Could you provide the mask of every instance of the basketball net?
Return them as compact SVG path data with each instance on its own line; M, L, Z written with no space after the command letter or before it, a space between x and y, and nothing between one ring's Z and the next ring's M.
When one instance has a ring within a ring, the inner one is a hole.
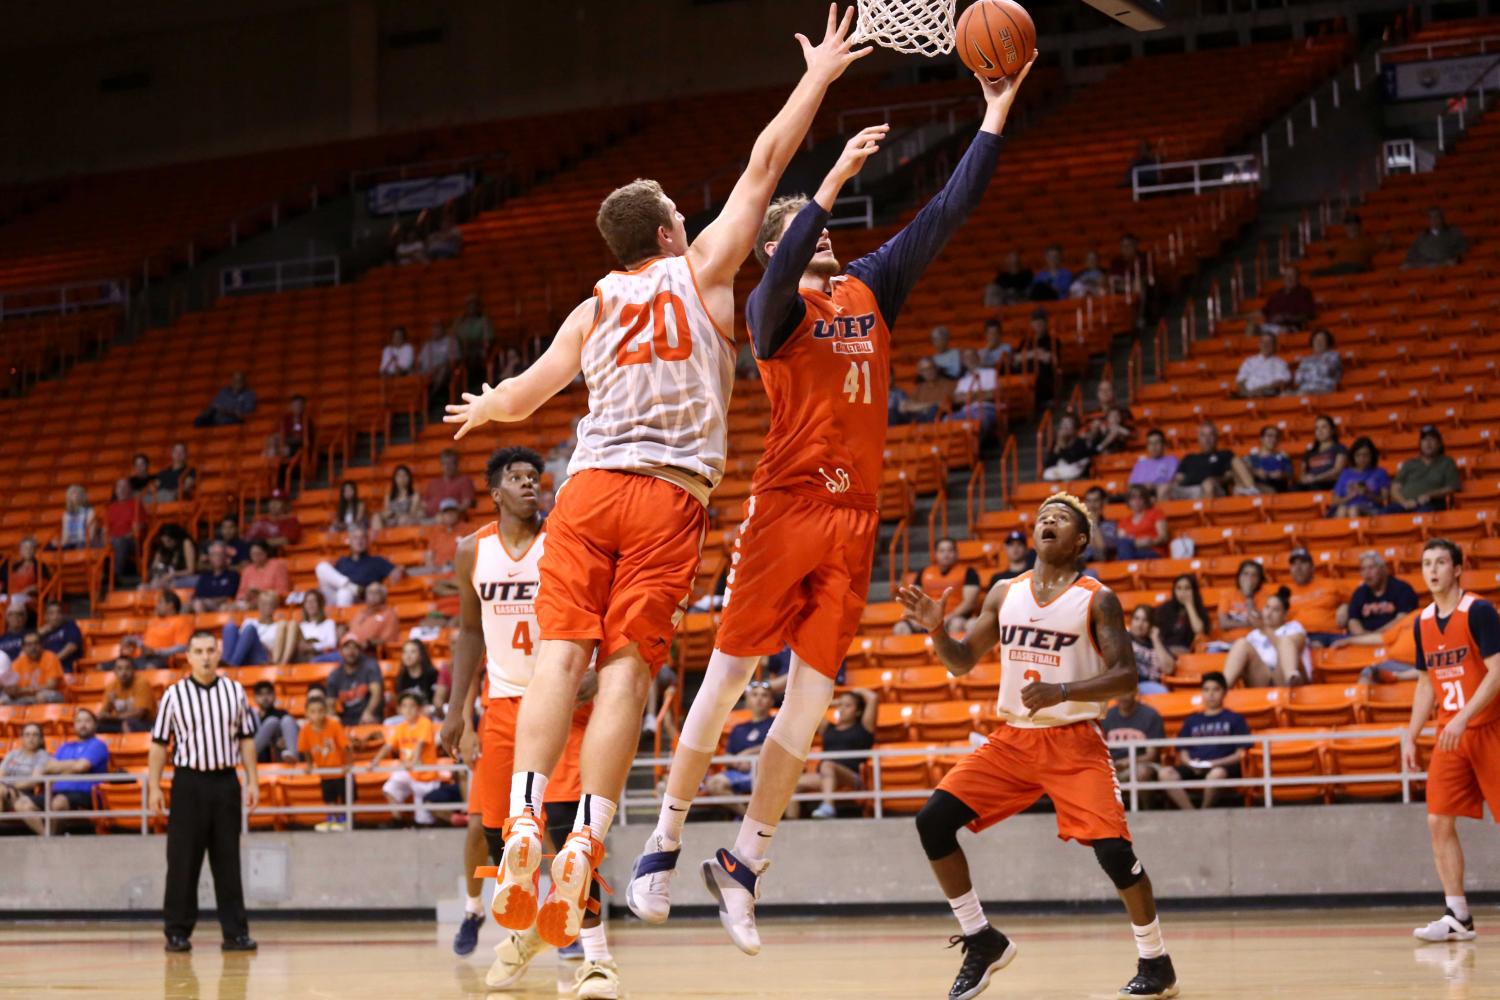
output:
M956 0L857 0L858 19L852 39L854 43L869 42L900 52L931 57L952 52L955 42L955 14Z

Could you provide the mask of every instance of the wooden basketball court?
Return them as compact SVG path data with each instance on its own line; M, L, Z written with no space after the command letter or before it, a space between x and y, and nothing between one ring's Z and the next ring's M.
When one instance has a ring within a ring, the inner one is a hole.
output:
M457 960L448 949L453 927L414 923L296 923L260 921L252 926L262 950L254 956L220 954L216 925L199 926L198 951L188 956L165 955L159 928L147 923L11 924L0 929L0 996L268 1000L342 997L507 1000L558 996L559 962L549 953L538 960L520 989L488 992L483 979L499 930L490 924L470 961ZM1500 999L1500 952L1494 944L1416 946L1409 929L1433 916L1426 910L1327 911L1257 911L1243 914L1167 915L1164 930L1180 976L1183 997L1195 1000L1289 997L1323 1000ZM732 949L713 920L682 920L658 929L621 919L613 923L614 948L630 998L943 998L959 963L958 951L946 949L951 919L898 918L765 920L763 953L753 960ZM1134 952L1124 918L1080 917L1007 917L994 921L1019 942L1020 956L992 984L986 996L1065 1000L1111 998L1134 971ZM1496 925L1492 910L1479 913L1482 932ZM572 964L562 974L570 985Z

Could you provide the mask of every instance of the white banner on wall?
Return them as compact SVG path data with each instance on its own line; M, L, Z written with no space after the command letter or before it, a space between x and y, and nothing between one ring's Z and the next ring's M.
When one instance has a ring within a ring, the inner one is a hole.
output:
M1497 62L1497 54L1493 53L1448 59L1388 64L1382 68L1387 97L1394 100L1413 100L1459 95L1474 86L1481 73L1485 73L1483 85L1486 90L1500 89L1500 66Z
M367 192L368 211L375 215L399 214L437 208L454 198L468 193L473 187L473 178L467 174L451 174L443 176L386 182L376 185Z

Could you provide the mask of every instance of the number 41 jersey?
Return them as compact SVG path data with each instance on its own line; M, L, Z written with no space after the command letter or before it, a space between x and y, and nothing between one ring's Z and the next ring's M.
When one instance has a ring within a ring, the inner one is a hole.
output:
M539 635L534 601L541 581L538 568L544 546L545 532L539 533L525 552L513 557L499 535L498 522L491 522L478 530L473 582L481 603L488 680L486 698L520 697L525 691L534 671L534 647Z

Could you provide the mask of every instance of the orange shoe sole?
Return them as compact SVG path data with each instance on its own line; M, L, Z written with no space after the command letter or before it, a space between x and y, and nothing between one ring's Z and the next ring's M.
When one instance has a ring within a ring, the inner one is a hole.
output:
M496 888L491 908L497 924L514 931L523 932L533 927L538 914L538 893L540 858L533 859L531 845L523 840L518 849L503 859L499 870L503 877Z
M593 867L587 858L574 851L566 851L554 861L552 874L553 886L547 898L536 914L536 932L544 942L557 948L567 947L577 939L580 931L590 884L593 878ZM562 861L560 872L556 861Z

